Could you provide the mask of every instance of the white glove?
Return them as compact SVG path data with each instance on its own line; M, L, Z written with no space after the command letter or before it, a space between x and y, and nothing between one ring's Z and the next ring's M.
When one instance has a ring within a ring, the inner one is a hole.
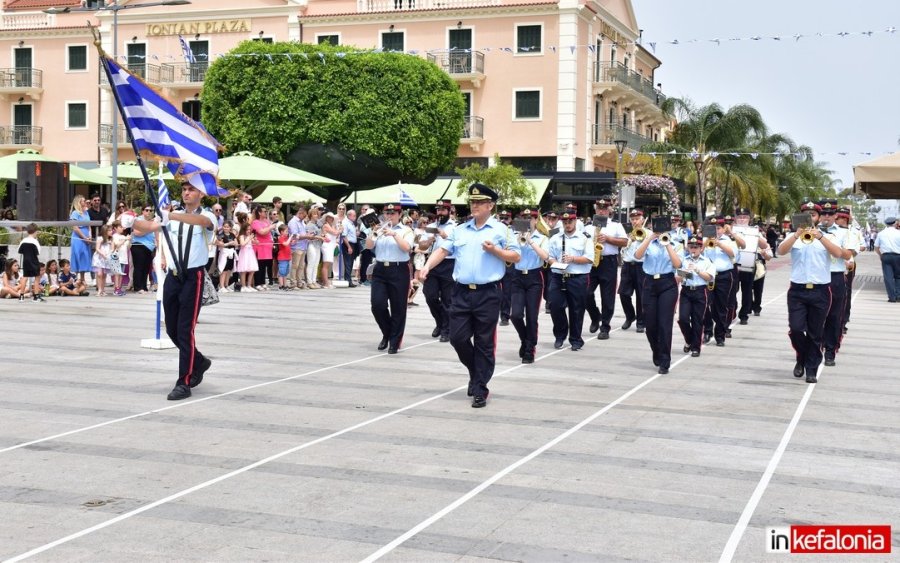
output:
M166 209L160 209L161 223L161 225L165 227L169 224L169 211Z

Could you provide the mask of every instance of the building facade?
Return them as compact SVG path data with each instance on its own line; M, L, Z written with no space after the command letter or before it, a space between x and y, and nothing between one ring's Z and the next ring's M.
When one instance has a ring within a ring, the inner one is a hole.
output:
M111 163L113 106L111 92L99 68L87 19L99 28L103 47L193 117L200 118L203 82L208 62L243 41L296 41L404 51L425 57L445 70L458 84L467 104L466 126L461 134L458 163L490 163L495 153L532 173L559 173L570 183L554 183L551 191L563 188L563 197L588 199L611 187L617 160L615 140L624 140L633 149L650 140L661 140L670 121L659 108L665 99L654 77L661 62L640 44L640 32L629 0L251 0L193 0L189 5L140 7L141 2L119 1L119 6L131 5L134 9L110 10L102 0L5 0L0 20L0 57L9 57L0 67L0 155L26 148L82 165ZM118 161L134 159L122 128L118 128ZM196 61L187 63L179 37L188 44ZM46 13L50 7L67 9L68 13Z

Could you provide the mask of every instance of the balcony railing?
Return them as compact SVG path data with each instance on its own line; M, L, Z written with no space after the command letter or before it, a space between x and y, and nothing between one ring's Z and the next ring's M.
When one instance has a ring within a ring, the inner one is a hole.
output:
M98 135L99 144L106 145L111 145L113 137L113 126L110 124L100 124ZM124 145L130 143L130 139L128 135L128 129L120 123L117 129L118 145Z
M33 68L4 68L0 70L0 88L13 89L42 88L42 70Z
M475 139L484 139L484 118L477 116L466 116L464 126L462 137L462 140Z
M484 53L477 51L468 52L460 51L434 51L427 54L428 60L439 66L443 70L451 75L484 74Z
M0 126L0 145L42 145L42 127L30 126Z
M0 29L5 30L24 29L45 28L52 27L53 20L54 16L49 14L37 13L31 13L27 14L3 14L0 18Z
M638 150L645 144L652 142L651 139L631 130L619 125L595 124L593 127L593 145L614 145L615 140L626 140L628 149Z
M594 82L616 82L624 85L647 98L657 106L661 106L667 97L659 90L655 88L652 82L639 73L629 69L620 63L594 63Z
M189 63L165 63L161 65L160 76L160 83L168 85L173 84L177 84L196 85L205 81L206 73L209 67L209 63L205 61L201 62Z
M161 82L162 70L160 65L149 63L129 63L123 66L145 81L149 83L159 84ZM106 73L101 71L99 74L101 85L108 86L109 84Z
M497 6L501 4L501 0L357 0L357 13L364 13L420 10L459 9L480 7Z

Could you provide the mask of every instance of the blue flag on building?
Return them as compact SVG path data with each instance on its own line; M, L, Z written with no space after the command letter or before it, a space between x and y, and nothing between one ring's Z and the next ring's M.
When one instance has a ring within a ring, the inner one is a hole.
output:
M196 59L189 45L183 37L184 36L179 35L179 41L183 52L184 58L186 63L190 63L192 64L196 63Z
M227 191L218 187L218 151L222 146L202 125L185 115L152 88L108 57L102 57L102 62L115 93L117 102L124 121L132 137L135 149L143 158L161 161L178 180L189 183L208 196L216 197L227 195Z
M404 207L418 207L418 206L414 199L407 193L401 188L399 190L399 203Z

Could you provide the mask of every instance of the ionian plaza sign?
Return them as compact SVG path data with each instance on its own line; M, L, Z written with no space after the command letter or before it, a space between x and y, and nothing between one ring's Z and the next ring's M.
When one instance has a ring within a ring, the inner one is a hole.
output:
M147 24L147 36L184 35L209 34L234 33L249 33L251 28L249 19L228 19L224 20L215 20L188 22L166 23L161 23Z

